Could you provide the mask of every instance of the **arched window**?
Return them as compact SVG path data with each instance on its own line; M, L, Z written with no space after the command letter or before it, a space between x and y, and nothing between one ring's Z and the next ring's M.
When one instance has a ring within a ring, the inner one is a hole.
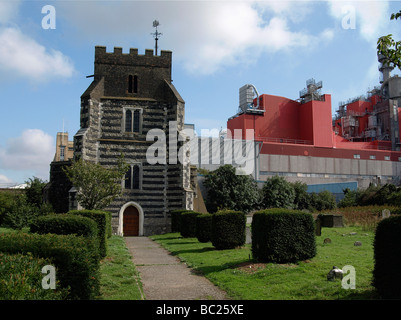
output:
M132 179L131 170L131 166L125 175L125 189L131 189Z
M141 188L141 168L140 164L132 164L127 172L125 176L125 180L124 185L125 189L138 190Z
M131 131L136 132L140 132L140 110L134 110L133 115L133 130Z
M133 93L133 77L134 76L130 75L128 77L128 93Z
M138 76L136 75L129 75L128 78L128 93L138 93Z
M132 189L139 189L140 187L140 170L139 165L134 165L132 168Z
M138 93L138 77L135 75L134 74L133 81L133 93Z
M128 109L127 111L126 109L125 116L125 132L132 132L132 111Z
M125 109L125 132L129 132L140 133L141 131L141 122L142 110L140 109Z

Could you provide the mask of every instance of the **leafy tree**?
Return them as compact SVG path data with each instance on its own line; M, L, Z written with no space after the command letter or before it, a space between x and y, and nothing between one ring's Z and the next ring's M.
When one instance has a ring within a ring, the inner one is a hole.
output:
M326 190L325 190L318 193L312 193L310 194L311 200L311 206L318 211L335 209L336 205L336 200L334 195L330 192Z
M43 202L43 193L46 182L37 177L33 177L26 181L27 186L24 190L20 190L15 192L0 193L0 222L9 227L16 229L21 229L28 226L39 216L48 214L53 211L51 205Z
M3 224L11 228L16 229L21 229L28 226L39 216L45 215L51 213L52 209L51 205L46 204L42 203L37 206L29 202L28 197L25 192L17 195L13 198L12 203L5 214Z
M307 184L300 181L297 181L291 184L293 188L295 193L294 204L294 209L302 210L305 209L310 209L311 204L309 195L307 192L307 188L308 188Z
M260 197L256 182L254 180L251 176L245 175L235 175L235 168L231 165L224 165L213 171L206 174L204 184L207 189L206 205L209 212L213 213L221 209L230 209L244 212L246 213L256 208L259 203Z
M392 63L401 70L401 41L396 41L392 38L392 34L388 34L390 35L380 37L377 42L377 47L378 53L383 55L386 59L387 63ZM396 20L401 17L401 10L397 13L393 13L390 18L392 20Z
M287 182L283 177L277 176L271 177L273 178L268 178L264 184L262 190L262 204L265 209L270 208L294 208L294 201L296 196L295 191L291 183Z
M397 187L395 185L391 184L386 184L381 187L377 191L374 196L374 204L379 205L381 205L388 204L390 195L396 192L397 191Z
M0 226L3 222L3 220L6 214L12 210L13 206L18 195L11 191L4 191L0 192Z
M344 189L343 188L344 198L338 203L338 207L341 208L355 206L357 206L357 204L358 190L352 190L348 188Z
M27 187L25 188L25 192L27 196L27 202L31 204L36 206L39 207L43 204L43 195L44 189L47 183L47 182L42 180L42 179L35 177L29 179L29 181L26 181Z
M72 165L63 169L69 179L77 190L76 200L86 209L91 210L93 209L98 210L106 207L117 197L122 194L122 188L121 181L123 178L129 167L124 161L124 158L121 156L118 161L117 166L113 168L107 168L97 163L86 161L81 159L73 161Z
M398 189L392 193L389 196L388 194L387 203L388 205L399 206L401 206L401 190L400 188L396 188Z

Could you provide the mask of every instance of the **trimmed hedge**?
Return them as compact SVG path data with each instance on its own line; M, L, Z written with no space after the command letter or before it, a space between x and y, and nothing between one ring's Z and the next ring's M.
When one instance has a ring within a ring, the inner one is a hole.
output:
M181 215L183 212L187 212L189 210L183 209L177 209L179 210L174 210L170 211L171 219L171 232L181 232Z
M212 219L213 215L208 213L204 214L201 214L196 217L196 236L198 240L198 241L203 243L211 241L212 237Z
M9 254L0 252L0 259L1 263L0 268L0 300L64 300L68 295L68 288L60 288L56 281L56 289L44 289L42 286L42 279L46 275L42 273L42 268L47 265L51 265L51 261L52 260L34 257L29 253L25 255L19 254ZM56 276L58 272L56 269Z
M252 221L252 253L254 258L262 262L284 263L302 261L316 256L315 226L313 218L311 214L300 211L284 209L268 209L254 213Z
M0 252L12 254L20 253L25 254L31 253L35 257L50 259L52 264L57 270L56 277L56 281L59 281L61 288L70 288L69 299L93 299L99 295L99 257L97 251L97 243L91 239L80 236L70 235L63 235L49 234L45 235L35 234L29 234L21 232L0 234Z
M401 297L401 216L397 215L381 220L378 224L376 230L374 242L374 260L373 281L373 285L383 298L400 299Z
M107 243L108 235L111 234L111 213L105 211L97 210L69 210L68 214L80 215L89 218L93 219L97 224L98 229L99 249L99 253L102 258L107 257Z
M212 215L212 244L215 248L219 250L226 249L232 249L236 247L244 245L246 240L246 217L245 213L239 211L229 210L220 210Z
M91 238L97 238L98 234L98 230L96 222L92 219L85 217L76 215L68 214L50 214L52 215L42 216L37 218L35 222L31 224L30 229L31 233L36 233L43 234L52 233L61 235L74 234L78 236L83 236Z
M201 213L192 211L181 212L181 236L184 237L196 237L196 219L198 215L201 215Z

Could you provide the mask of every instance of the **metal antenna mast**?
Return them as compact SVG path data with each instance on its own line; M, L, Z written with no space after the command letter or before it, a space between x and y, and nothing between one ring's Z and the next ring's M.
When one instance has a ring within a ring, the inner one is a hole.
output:
M153 27L157 29L156 30L155 33L151 33L151 35L153 35L155 39L155 54L157 57L158 47L158 36L162 35L162 33L158 32L157 28L160 24L159 25L159 21L155 20L153 22Z

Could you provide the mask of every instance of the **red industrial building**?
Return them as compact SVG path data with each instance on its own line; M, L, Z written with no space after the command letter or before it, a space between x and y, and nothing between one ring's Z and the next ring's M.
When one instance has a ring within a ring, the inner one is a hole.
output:
M400 132L401 118L401 78L389 75L394 66L383 63L382 57L379 57L382 78L381 85L363 96L341 103L333 119L332 113L331 94L321 94L322 82L317 82L313 79L308 80L306 88L300 91L300 97L295 100L268 94L259 95L254 85L246 85L239 89L240 103L238 113L227 120L227 129L232 132L236 129L242 130L244 140L246 129L254 129L254 139L261 144L256 178L262 181L273 175L284 175L289 180L303 180L307 185L353 182L359 187L366 187L371 183L398 183L401 170Z

